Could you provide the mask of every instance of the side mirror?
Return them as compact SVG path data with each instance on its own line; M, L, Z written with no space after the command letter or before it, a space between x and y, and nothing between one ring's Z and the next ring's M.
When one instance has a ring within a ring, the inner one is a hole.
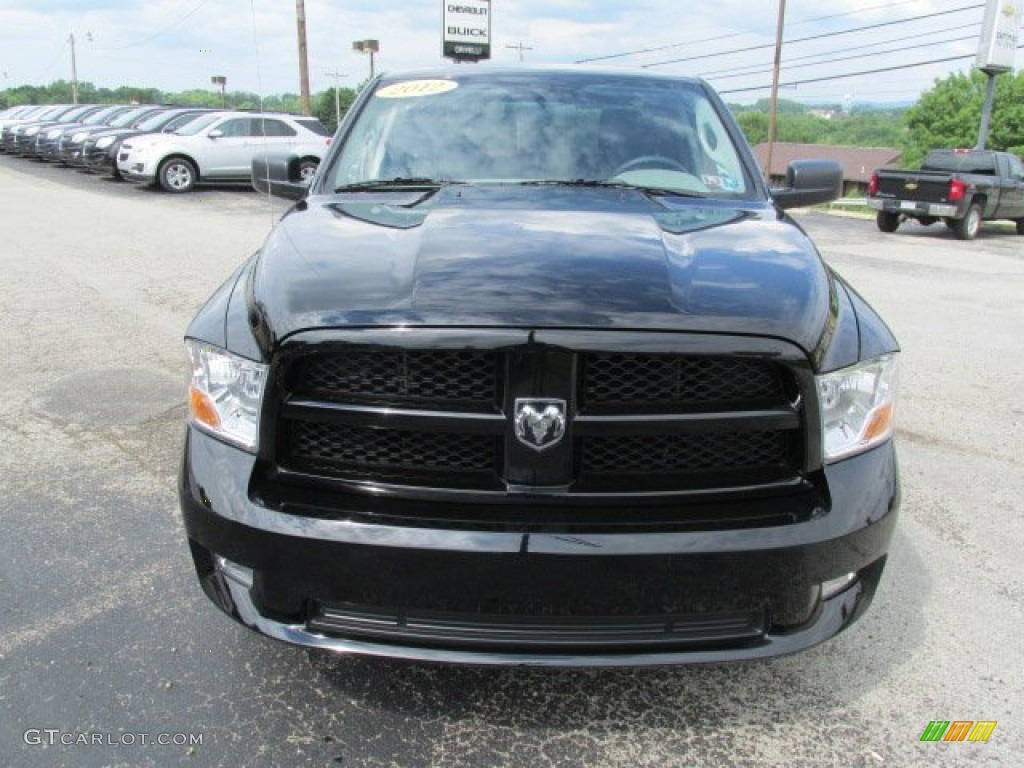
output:
M300 159L297 155L281 154L265 154L254 157L252 164L252 184L255 189L263 193L291 200L301 200L308 192L308 181L302 181L300 169Z
M782 209L810 206L830 202L841 196L843 176L842 167L836 161L816 160L792 161L787 170L786 187L781 189L772 189L771 194L776 205Z
M217 139L225 135L221 129L214 129L207 134L209 139Z

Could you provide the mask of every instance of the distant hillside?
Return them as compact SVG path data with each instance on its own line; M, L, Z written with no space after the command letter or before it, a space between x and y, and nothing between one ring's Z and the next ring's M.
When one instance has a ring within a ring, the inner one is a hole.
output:
M883 105L874 108L859 104L846 112L840 104L824 103L810 105L783 99L779 101L777 114L778 122L776 139L781 142L806 143L867 147L901 147L906 139L906 129L903 118L906 108ZM750 143L754 145L767 140L769 123L769 101L764 99L752 105L729 105Z

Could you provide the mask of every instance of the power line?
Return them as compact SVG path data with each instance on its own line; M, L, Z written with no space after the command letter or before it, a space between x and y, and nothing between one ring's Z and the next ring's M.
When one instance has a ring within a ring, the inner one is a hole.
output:
M576 60L574 63L579 64L643 54L668 50L688 45L694 45L709 42L717 42L721 40L744 36L752 33L746 32L738 32L724 35L648 48ZM886 10L903 5L913 4L916 0L905 0L898 2L862 8L855 11L840 13L793 22L788 26L793 27L830 19L856 15L874 10Z
M187 13L169 25L140 41L117 47L97 49L103 51L118 51L145 45L175 28L199 11L210 1L208 0L202 0L199 4Z
M838 75L781 83L778 87L795 87L806 84L830 81L865 75L877 74L961 60L976 58L976 53L966 55L949 57L882 68L847 73ZM739 93L769 89L770 85L723 90L717 91L721 94ZM1017 48L1024 48L1023 44Z
M982 3L955 9L931 13L909 18L894 20L843 30L784 41L784 45L789 45L838 36L911 22L973 10L984 7ZM774 48L774 44L765 44L731 50L645 64L641 67L647 68L728 55L770 48Z
M58 60L64 56L64 48L67 42L67 39L62 39L56 52L50 62L43 70L43 78L49 77Z
M976 39L977 35L970 35L961 37L935 41L909 46L847 56L826 59L808 63L793 65L785 65L783 69L790 70L820 66L820 65L852 60L922 48L929 48L937 45ZM762 69L754 72L747 72L736 74L729 74L715 78L719 80L730 79L756 74L763 74L773 71L769 69Z
M830 55L870 49L883 45L914 39L922 39L928 36L957 31L963 31L969 27L980 26L980 22L972 24L955 26L928 32L912 37L906 35L861 45L833 49L825 53L816 53L787 58L787 64ZM763 66L759 64L701 73L700 77L709 78L723 75L742 74L758 74L764 70L754 71L756 67Z

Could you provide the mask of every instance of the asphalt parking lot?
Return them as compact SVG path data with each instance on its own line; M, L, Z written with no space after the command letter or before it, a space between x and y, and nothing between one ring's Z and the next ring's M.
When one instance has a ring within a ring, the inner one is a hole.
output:
M1024 571L1020 550L1024 537L1024 236L988 225L974 243L957 242L941 227L907 226L884 236L868 220L799 213L826 257L887 319L903 345L898 436L904 483L902 516L879 594L866 617L833 641L800 655L762 663L662 669L579 671L456 668L336 657L277 644L232 623L210 604L197 587L177 511L175 476L183 432L183 329L203 300L260 243L282 208L247 189L220 188L173 196L0 155L0 346L4 363L0 389L0 752L9 766L404 766L1019 765L1024 749ZM919 737L931 720L997 721L987 743L922 743Z

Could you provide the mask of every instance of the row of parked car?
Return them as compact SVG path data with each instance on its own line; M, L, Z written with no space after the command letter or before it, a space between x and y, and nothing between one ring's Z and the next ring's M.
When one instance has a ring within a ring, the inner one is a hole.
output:
M190 192L197 184L219 182L250 182L253 156L270 150L283 150L299 158L299 172L304 180L312 177L332 138L317 118L299 115L220 110L198 107L175 107L155 105L62 105L23 105L0 111L0 152L65 165L126 180L157 184L170 193Z

